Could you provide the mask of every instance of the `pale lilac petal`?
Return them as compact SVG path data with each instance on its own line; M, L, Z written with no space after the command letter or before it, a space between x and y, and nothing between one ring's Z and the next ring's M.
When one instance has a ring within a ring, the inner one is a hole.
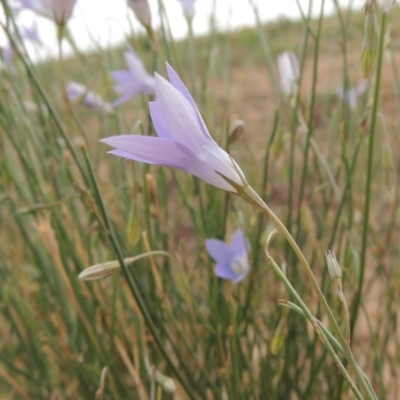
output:
M125 53L125 59L129 69L127 70L117 70L110 73L115 82L114 89L121 97L116 100L112 105L115 107L132 98L140 94L155 94L155 88L154 77L148 74L142 62L134 50L132 49Z
M43 16L52 20L58 24L65 24L71 16L76 0L20 0L19 2L21 7L30 9Z
M217 239L207 239L205 242L206 248L209 254L216 262L215 273L218 277L231 280L233 283L237 283L245 278L248 274L250 270L250 266L248 258L248 249L246 248L247 240L242 231L243 230L237 229L232 236L231 244L229 245Z
M220 278L232 280L234 283L238 278L239 276L235 274L235 272L231 270L229 263L218 263L215 267L215 275Z
M211 138L211 137L206 127L202 117L191 95L182 81L176 72L169 63L166 63L168 76L170 82L188 101L196 112L198 118L198 122L199 122L202 128L202 132L207 138Z
M195 4L196 0L177 0L181 3L184 15L185 15L185 18L189 19L189 20L193 18L195 14Z
M300 75L299 65L297 57L294 53L290 52L284 52L278 56L278 68L279 70L281 87L283 92L286 96L296 96L298 89L298 82Z
M216 239L207 239L205 242L206 248L210 256L218 263L228 263L234 257L234 253L228 244L220 240Z
M162 110L160 105L159 102L150 102L149 105L150 117L151 115L152 122L160 138L168 139L172 139L172 137L164 123L164 120Z
M151 23L151 13L149 4L147 0L128 0L128 5L134 12L138 20L146 27L150 27Z
M191 105L181 93L165 79L156 73L155 75L156 87L156 96L158 105L157 110L162 116L164 120L164 125L174 140L186 144L194 150L198 148L202 144L207 143L207 139L203 134L202 130L198 123L197 114Z
M356 89L357 94L358 96L362 96L366 91L368 87L368 81L364 81L358 85Z
M247 253L246 243L246 239L242 230L238 229L233 233L231 241L231 248L235 250L235 254L240 254Z
M235 276L235 278L231 281L236 284L241 281L249 274L250 270L250 267L248 270L241 274Z
M82 99L84 105L96 112L106 112L108 113L113 111L111 104L105 101L96 93L89 91L87 87L77 82L70 81L66 85L66 90L68 98L73 102Z
M119 150L117 154L114 150L112 154L115 154L138 161L153 164L168 166L185 169L191 160L173 141L155 137L134 135L120 135L103 139L100 141Z

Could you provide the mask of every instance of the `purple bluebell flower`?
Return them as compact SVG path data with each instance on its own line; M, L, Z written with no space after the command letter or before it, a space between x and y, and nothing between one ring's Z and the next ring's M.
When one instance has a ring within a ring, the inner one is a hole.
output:
M248 254L249 244L242 230L238 229L233 233L231 244L228 244L222 241L215 239L207 239L205 242L208 253L214 260L216 262L215 271L216 276L223 279L228 279L235 283L237 283L246 277L250 270L250 266L248 258Z
M19 0L20 7L30 9L34 11L40 15L53 20L56 24L61 26L66 24L71 16L76 0Z
M24 39L28 40L33 43L41 44L41 40L39 35L38 26L36 21L33 21L31 25L30 26L26 26L21 29L21 34Z
M97 94L88 90L85 86L79 83L70 81L66 85L66 91L69 99L73 102L77 101L82 99L83 104L92 110L96 112L104 112L109 113L113 111L112 105L105 101Z
M133 49L131 49L125 53L125 59L128 66L128 70L119 70L111 72L112 77L115 82L114 90L122 96L112 104L115 107L132 98L140 94L155 94L155 88L154 77L147 72L141 60Z
M115 148L109 153L142 162L179 168L188 172L221 189L238 194L238 188L243 188L247 185L242 171L233 159L213 140L208 131L193 99L185 86L171 66L167 64L167 69L170 82L156 73L155 80L156 101L149 104L152 121L159 137L154 137L135 135L122 135L102 139L103 142Z
M127 0L127 2L128 6L132 9L136 17L140 22L140 23L146 27L150 27L151 25L151 14L150 7L148 1L149 0Z
M338 86L336 91L338 96L344 101L348 103L349 107L354 110L357 106L358 100L365 92L368 86L368 85L367 81L365 81L361 83L356 87L349 88L345 91L344 92L343 86Z
M300 75L299 66L298 60L296 55L292 52L284 52L278 56L278 67L280 78L281 87L284 94L288 97L292 96L296 96L298 91L298 83Z
M195 4L196 0L178 0L181 4L185 18L188 20L192 20L195 14Z
M1 49L2 57L2 58L4 62L9 68L13 68L13 64L15 56L15 52L11 44L10 43L6 43L8 44Z

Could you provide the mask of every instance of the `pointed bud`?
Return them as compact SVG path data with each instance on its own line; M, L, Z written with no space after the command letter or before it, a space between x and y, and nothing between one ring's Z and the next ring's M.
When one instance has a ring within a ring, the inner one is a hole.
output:
M360 65L362 73L364 78L368 78L372 73L375 67L376 60L377 56L377 20L376 15L375 2L371 0L365 4L365 14L364 35L365 33L361 56Z
M133 11L136 17L143 26L147 28L151 27L151 13L148 1L146 0L127 0L128 5Z
M111 275L119 271L120 269L120 264L118 260L114 260L107 262L103 263L94 265L86 269L79 274L78 278L82 280L89 281L95 280L102 279ZM140 259L150 256L161 255L166 256L170 256L169 253L163 251L159 251L151 251L132 257L124 259L124 263L127 265L132 263Z
M243 135L244 131L244 125L245 125L243 120L235 120L231 122L230 127L230 142L232 143L236 141Z
M176 391L176 386L175 382L172 378L165 375L164 375L157 370L156 370L154 374L155 379L156 381L162 388L166 393L172 393Z
M328 250L325 254L329 273L332 280L337 280L337 279L341 280L342 276L341 270L338 262L335 255L333 251Z
M284 328L286 324L286 318L282 318L277 327L276 328L271 341L271 353L275 356L281 351L284 345Z
M78 278L85 281L89 281L102 279L114 274L118 272L120 268L120 265L118 261L111 261L106 263L98 264L94 265L86 269L79 274Z

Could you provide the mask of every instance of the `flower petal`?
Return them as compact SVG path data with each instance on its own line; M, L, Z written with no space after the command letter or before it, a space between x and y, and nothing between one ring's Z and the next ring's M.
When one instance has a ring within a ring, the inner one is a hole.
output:
M247 247L246 239L242 230L238 229L233 233L231 241L231 248L237 256L238 255L242 255L243 253L247 253L248 250Z
M236 275L234 279L232 280L235 284L241 281L249 274L250 270L250 267L249 269L242 273L243 274Z
M171 135L174 140L187 145L194 150L203 144L206 144L210 139L204 136L202 127L199 123L195 109L191 105L188 101L178 90L162 77L156 73L155 75L157 106L155 110L159 117L163 119L165 127Z
M188 90L178 75L169 63L166 63L167 70L168 76L170 82L188 101L196 112L200 126L202 127L202 132L206 137L211 139L211 137L198 109L197 106Z
M229 264L231 260L234 256L234 252L232 250L229 245L222 241L217 239L207 239L205 242L206 248L210 256L218 263L227 263Z
M221 262L222 263L218 263L215 267L215 275L220 278L225 279L229 279L235 282L238 277L238 276L235 272L231 270L230 265L229 263L225 263Z
M108 145L117 149L110 152L112 154L151 164L155 164L185 169L191 160L185 152L172 141L160 138L154 137L134 135L119 135L102 139L101 142L108 144Z

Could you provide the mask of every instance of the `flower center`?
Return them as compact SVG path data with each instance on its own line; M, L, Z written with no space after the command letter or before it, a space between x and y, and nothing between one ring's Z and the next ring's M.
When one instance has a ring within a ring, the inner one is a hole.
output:
M231 262L231 268L233 271L234 272L239 275L247 271L248 267L248 264L246 254L242 254L244 255L234 257Z

